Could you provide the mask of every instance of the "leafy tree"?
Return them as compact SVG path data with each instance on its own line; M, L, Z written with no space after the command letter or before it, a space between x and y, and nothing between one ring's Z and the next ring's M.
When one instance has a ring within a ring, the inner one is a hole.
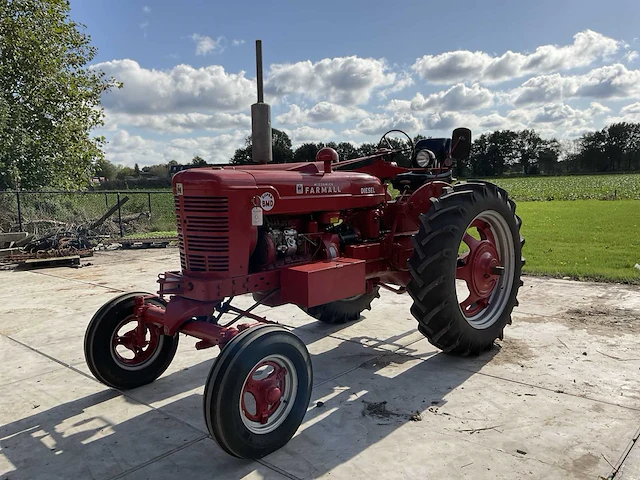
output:
M0 188L78 187L86 184L97 160L103 157L101 149L105 138L91 136L92 129L103 124L103 110L100 106L101 94L120 84L113 79L105 79L103 73L87 68L87 64L96 56L96 49L90 45L90 37L81 30L82 26L69 18L70 7L68 0L0 0L0 145Z
M336 152L339 154L340 160L347 160L351 159L358 158L358 149L348 142L340 142L337 146Z
M293 154L293 162L307 162L314 161L317 153L321 146L317 144L313 143L304 143L295 150Z
M558 161L561 149L560 144L556 139L553 139L548 141L544 141L544 145L540 150L538 154L538 161L537 165L542 172L546 174L555 174L558 170Z
M107 160L103 158L99 158L94 165L94 175L105 178L105 180L115 180L118 170L116 166Z
M377 145L376 145L372 143L362 143L358 149L358 157L364 157L372 155L377 151Z
M135 163L134 168L134 175L137 177L141 176L140 175L140 169L138 163Z
M147 167L147 171L150 175L162 178L168 177L169 175L169 165L165 164L157 164L159 165L154 165Z
M123 180L127 177L133 177L135 174L135 170L127 166L119 167L116 177L118 180Z
M289 163L293 161L293 154L291 141L287 134L279 129L272 128L272 147L273 163ZM251 136L248 136L245 141L245 147L236 150L230 162L233 164L246 164L253 163L252 156L252 141Z
M207 164L207 163L203 158L199 156L195 156L192 160L192 165L199 166L206 166Z
M519 156L519 162L525 175L530 175L532 167L534 167L538 159L541 149L545 147L545 142L535 130L531 129L518 132L514 145L517 151L516 155Z

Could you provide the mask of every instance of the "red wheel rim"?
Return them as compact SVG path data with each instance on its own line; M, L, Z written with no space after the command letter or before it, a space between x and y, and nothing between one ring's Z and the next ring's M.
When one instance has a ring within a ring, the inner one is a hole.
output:
M476 218L471 224L463 237L463 242L470 250L459 256L456 271L456 279L463 280L468 288L469 294L466 299L459 303L462 312L468 318L476 316L488 307L492 296L504 272L504 268L500 256L495 236L490 223L480 218ZM481 239L474 238L468 230L475 228Z
M282 355L274 354L259 361L247 376L242 388L239 405L242 421L249 430L257 434L266 434L278 428L286 419L292 408L297 392L297 376L294 366L288 358Z
M143 325L144 331L140 332L140 326L137 320L133 315L123 320L115 330L111 341L112 355L117 362L126 369L136 369L140 368L153 359L159 353L162 334L156 326ZM129 323L133 328L124 333L120 333Z

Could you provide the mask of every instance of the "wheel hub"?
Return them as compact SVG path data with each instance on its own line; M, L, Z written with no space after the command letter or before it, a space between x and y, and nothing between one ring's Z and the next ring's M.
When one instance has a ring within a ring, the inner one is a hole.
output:
M249 421L258 422L263 425L268 423L269 419L280 406L282 397L282 393L286 388L286 381L287 369L272 361L265 361L257 365L250 374L242 392L241 406L243 413ZM246 403L246 394L250 394L255 403L255 408L249 409Z
M465 316L472 317L483 311L489 304L490 299L501 276L504 272L499 253L496 247L496 242L489 223L478 218L469 226L478 230L480 240L466 232L462 241L468 246L469 251L458 259L458 265L455 278L464 280L469 291L469 296L459 304Z
M471 261L472 263L472 276L471 276L473 291L479 298L485 298L489 296L493 290L499 276L491 272L495 267L499 266L498 254L494 246L487 240L481 242Z
M134 316L125 318L116 329L112 338L112 357L119 363L125 367L138 367L151 359L157 351L161 335L157 327L144 325L141 328ZM132 324L136 323L135 327L123 334L119 334L119 331L124 329L127 324Z

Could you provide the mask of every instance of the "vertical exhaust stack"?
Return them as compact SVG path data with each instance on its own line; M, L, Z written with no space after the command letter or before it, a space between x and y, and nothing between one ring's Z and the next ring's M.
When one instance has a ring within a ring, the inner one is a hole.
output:
M252 159L254 163L269 163L273 161L272 150L272 134L270 118L270 106L264 102L263 87L262 52L262 44L261 40L256 40L257 91L257 102L251 106L252 128Z

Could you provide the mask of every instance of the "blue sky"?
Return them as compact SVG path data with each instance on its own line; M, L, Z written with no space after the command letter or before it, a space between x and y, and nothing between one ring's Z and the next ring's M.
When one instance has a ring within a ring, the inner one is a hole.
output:
M99 132L107 137L106 157L115 163L144 165L174 160L187 161L197 153L211 162L226 162L249 132L249 108L255 97L254 39L263 39L268 101L272 104L272 125L289 133L295 145L309 141L375 141L388 128L401 127L411 134L448 135L455 126L469 126L477 134L499 128L534 128L546 136L568 139L616 120L640 121L640 8L638 1L487 1L483 2L353 1L295 2L123 0L71 0L71 18L84 24L99 52L93 64L124 83L123 89L105 95L106 125Z

